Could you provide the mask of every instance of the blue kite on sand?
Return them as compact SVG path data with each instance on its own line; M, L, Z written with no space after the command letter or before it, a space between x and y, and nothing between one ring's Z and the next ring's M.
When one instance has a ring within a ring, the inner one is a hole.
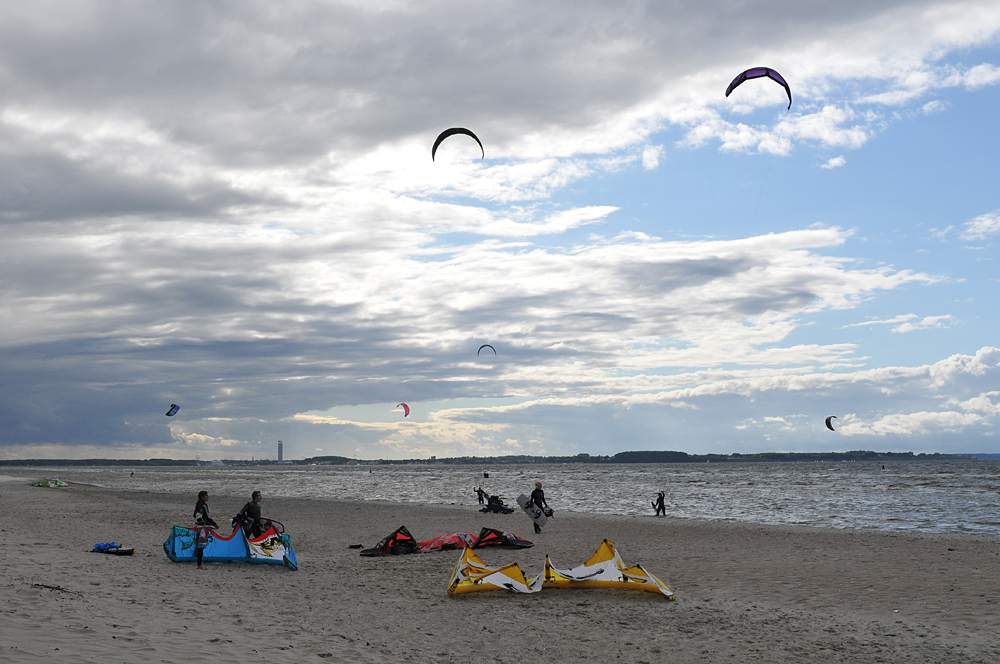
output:
M207 531L207 545L204 549L203 562L246 562L258 564L283 565L294 571L298 569L296 555L289 536L278 532L273 523L260 537L247 538L242 528L237 528L226 538L208 527L190 528L174 526L171 534L163 544L166 555L174 562L196 562L196 544L199 530Z

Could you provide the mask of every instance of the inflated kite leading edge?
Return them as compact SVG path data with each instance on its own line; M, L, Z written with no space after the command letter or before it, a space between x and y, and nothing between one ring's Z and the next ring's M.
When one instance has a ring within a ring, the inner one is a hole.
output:
M485 159L485 153L483 145L478 137L471 130L464 128L449 128L442 132L435 141L432 148L432 161L435 160L436 151L443 140L451 136L458 134L466 135L472 137L480 146L482 153L482 158Z
M769 78L782 85L785 89L789 100L788 109L790 109L792 102L792 95L789 84L777 71L768 67L754 67L741 73L731 82L726 91L725 97L728 97L734 89L746 81L752 79L765 77Z

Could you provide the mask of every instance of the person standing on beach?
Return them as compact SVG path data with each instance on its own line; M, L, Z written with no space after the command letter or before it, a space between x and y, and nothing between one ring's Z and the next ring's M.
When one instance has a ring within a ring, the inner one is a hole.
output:
M661 490L658 494L656 501L651 503L656 511L656 516L665 515L665 507L664 503L665 497L665 493Z
M540 510L548 515L552 510L548 510L548 506L542 488L542 484L539 480L535 482L535 487L530 496L529 505L535 505ZM541 533L541 528L538 524L533 522L535 533Z
M480 487L475 489L478 499L479 504L482 505L485 503L487 496L486 492Z
M193 515L196 522L196 557L198 569L206 569L203 561L204 551L207 546L210 535L211 528L218 528L217 523L210 518L207 501L209 496L207 491L201 491L198 495L198 499Z

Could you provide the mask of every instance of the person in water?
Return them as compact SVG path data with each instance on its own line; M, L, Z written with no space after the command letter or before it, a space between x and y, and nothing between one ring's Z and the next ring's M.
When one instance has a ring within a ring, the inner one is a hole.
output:
M207 491L201 491L198 495L198 500L193 514L196 524L195 532L196 536L196 557L198 569L206 569L203 561L204 551L207 546L210 535L211 528L218 528L218 524L209 516L208 503L207 503L209 495Z
M659 491L656 501L651 503L651 504L656 511L656 516L665 515L665 504L664 506L665 495L663 491Z
M487 493L480 487L475 489L478 499L479 504L482 505L486 502L487 497Z
M539 480L535 482L535 487L530 496L529 505L533 505L547 515L551 515L552 511L548 507L542 488L542 484ZM538 524L533 522L535 533L541 533L541 528Z
M247 536L256 538L262 535L260 502L262 498L260 491L252 491L251 501L244 505L241 511L245 517L244 524L244 531Z

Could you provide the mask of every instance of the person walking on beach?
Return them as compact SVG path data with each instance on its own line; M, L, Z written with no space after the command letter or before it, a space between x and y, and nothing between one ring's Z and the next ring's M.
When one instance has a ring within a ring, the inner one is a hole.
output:
M551 515L551 511L548 507L542 488L542 484L539 480L535 482L535 487L530 496L529 505L533 505L547 515ZM535 533L541 533L541 528L538 524L533 522Z
M262 534L261 523L261 512L259 504L262 498L260 491L252 491L251 501L244 505L241 511L245 518L244 525L244 531L247 536L256 538Z
M658 494L656 501L651 503L651 504L656 511L656 516L665 515L665 507L664 502L665 498L665 494L662 490Z
M196 552L197 568L202 570L206 568L203 562L204 551L207 546L211 529L218 528L218 524L212 520L209 514L208 505L207 501L209 496L207 491L202 491L198 493L198 498L193 515L197 526L195 529L196 537Z
M486 502L487 494L481 487L475 489L477 495L479 504L482 505Z

